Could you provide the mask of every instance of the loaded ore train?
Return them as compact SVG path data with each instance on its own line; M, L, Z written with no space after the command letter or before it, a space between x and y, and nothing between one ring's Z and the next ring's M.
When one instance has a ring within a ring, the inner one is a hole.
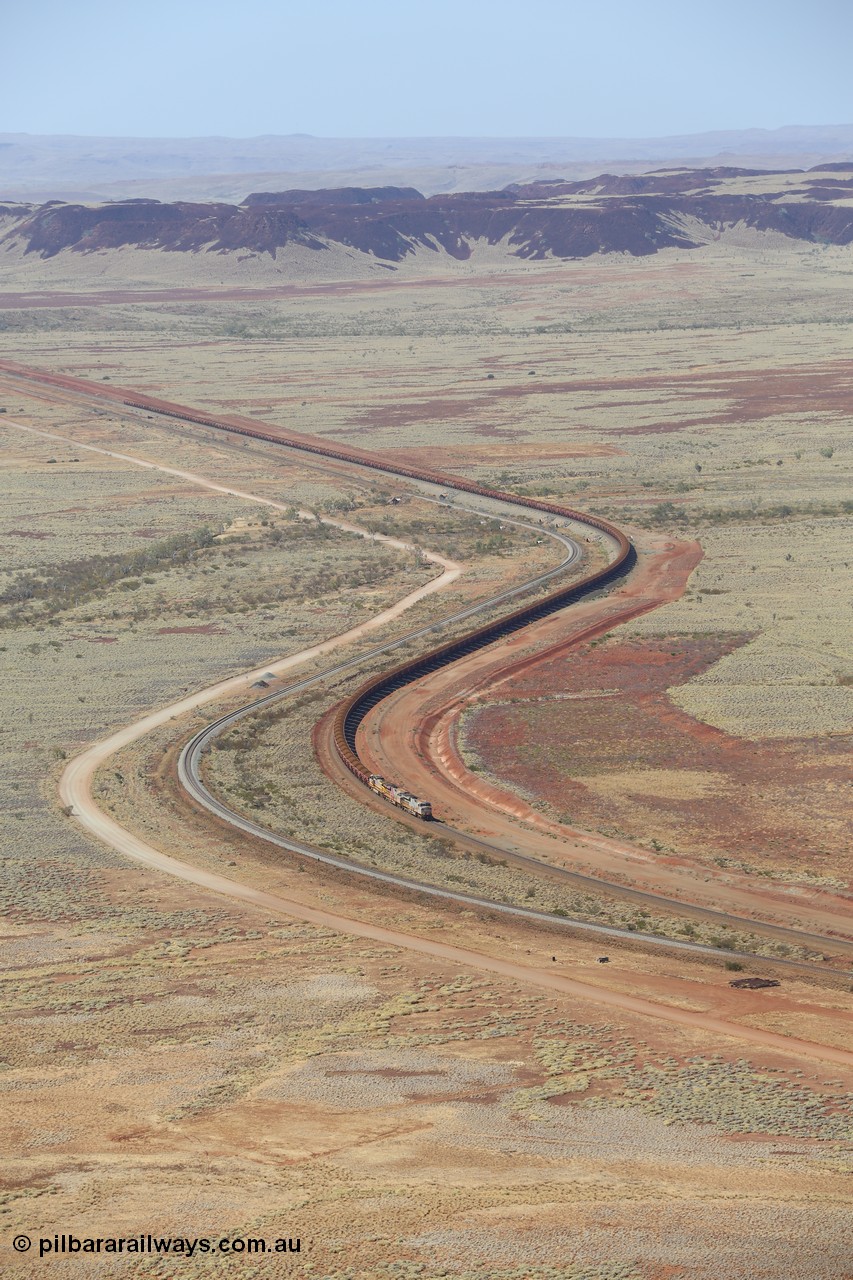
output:
M358 781L404 811L427 820L433 816L430 802L416 798L396 784L388 783L359 759L357 744L357 729L369 711L389 694L411 682L528 625L605 586L628 572L635 562L634 546L622 531L604 519L539 499L502 492L455 476L415 466L404 467L368 451L327 444L300 433L276 434L261 430L235 417L217 418L187 411L184 407L150 397L123 401L129 407L165 415L195 424L240 435L439 486L442 491L451 489L539 511L557 522L575 521L604 533L615 544L615 555L608 565L540 599L367 681L336 709L333 730L334 746L340 760Z

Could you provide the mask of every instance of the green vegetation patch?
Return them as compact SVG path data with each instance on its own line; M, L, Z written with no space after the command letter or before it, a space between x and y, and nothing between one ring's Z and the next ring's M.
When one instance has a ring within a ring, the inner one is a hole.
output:
M117 585L127 590L139 589L144 576L181 566L196 558L201 551L215 544L216 532L207 524L192 532L173 535L139 550L104 556L89 556L54 567L47 573L26 572L19 575L0 596L0 606L11 606L5 616L0 619L0 627L9 627L45 619L96 597Z

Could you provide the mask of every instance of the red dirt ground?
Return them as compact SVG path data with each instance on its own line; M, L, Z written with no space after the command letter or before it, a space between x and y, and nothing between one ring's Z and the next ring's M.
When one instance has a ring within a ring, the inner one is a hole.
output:
M753 874L739 864L718 866L706 859L698 876L696 854L670 852L658 853L623 835L605 836L595 833L593 824L549 818L510 787L466 767L454 744L454 727L463 709L482 700L510 698L537 669L603 637L615 627L679 595L702 553L697 544L676 543L644 533L639 540L644 553L627 583L603 599L582 602L567 613L555 615L492 648L478 652L416 682L381 702L366 718L359 732L359 755L372 771L403 780L412 792L429 798L440 819L513 849L522 838L524 851L539 859L699 905L710 905L738 915L812 928L846 938L850 928L850 894L831 885L794 884ZM563 718L574 702L558 702ZM810 849L818 843L810 832Z
M95 292L76 292L60 290L0 291L0 309L15 309L39 307L73 307L207 301L264 301L280 297L343 296L399 289L401 281L393 275L377 279L276 285L260 287L232 286L207 286L137 289L106 289ZM499 284L502 289L516 285L525 289L532 283L547 285L564 282L564 272L558 267L551 271L539 270L534 278L520 272L517 277L469 276L465 282L471 287L485 287ZM458 277L451 273L444 277L432 276L407 280L404 287L417 290L458 287ZM579 284L598 284L600 277L596 268L576 268L573 277ZM700 262L674 263L674 270L680 275L700 277L705 273ZM654 267L643 270L634 268L631 280L660 282L660 274Z
M572 443L547 449L535 444L525 445L524 441L514 441L509 438L510 433L501 432L497 438L491 438L486 446L453 442L440 446L421 446L418 450L418 460L424 467L447 471L452 469L486 465L516 467L529 461L539 463L577 457L604 457L620 455L622 450L608 445ZM411 459L411 450L390 448L382 451L387 460L406 466Z
M544 799L579 825L629 837L648 845L654 839L678 853L722 855L769 867L783 863L792 869L824 873L829 862L835 865L845 846L844 795L852 764L850 742L839 738L749 741L731 737L690 717L672 703L666 691L706 669L749 637L612 640L546 661L520 674L507 701L490 701L487 694L466 725L466 742L491 774L528 797ZM704 794L686 798L657 794L641 775L633 789L624 775L650 770L703 772L711 782ZM589 784L589 779L619 779L619 788L609 793Z
M221 627L214 623L199 625L173 626L158 629L156 635L200 634L199 635L217 636L227 634L226 629Z
M574 415L582 414L589 405L571 397L588 397L624 390L626 398L595 402L595 408L636 410L636 391L658 391L663 406L678 402L679 414L657 422L614 426L609 434L623 436L667 433L690 428L740 424L782 414L812 415L818 399L822 413L849 414L853 397L853 365L847 360L827 364L799 366L791 369L731 370L703 370L626 378L553 380L543 377L530 382L525 378L505 384L471 385L462 399L458 387L433 391L431 398L401 396L396 388L393 403L373 405L348 419L356 430L368 425L394 428L426 421L469 418L476 413L487 420L507 402L551 395L565 400ZM690 417L691 401L702 401L702 411ZM706 407L708 401L716 401L719 407L713 410ZM522 438L526 433L521 429L515 433Z

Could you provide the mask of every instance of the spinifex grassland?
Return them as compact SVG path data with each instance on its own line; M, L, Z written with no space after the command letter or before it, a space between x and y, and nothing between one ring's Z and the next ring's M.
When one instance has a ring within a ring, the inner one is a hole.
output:
M8 698L2 742L10 767L3 876L9 891L11 1018L7 1046L10 1229L303 1236L302 1275L349 1280L488 1275L496 1280L656 1280L677 1272L703 1280L743 1280L756 1272L835 1280L849 1272L850 1079L842 1072L551 996L245 909L130 865L82 837L54 800L61 756L193 688L335 633L435 573L418 560L252 507L8 428L1 432L12 513L3 523L4 591L30 573L56 588L3 606ZM699 539L706 554L683 600L635 623L463 724L473 759L557 814L669 846L701 865L720 856L788 880L846 882L836 774L847 750L851 667L842 590L850 429L850 257L846 250L748 238L691 252L522 265L488 249L465 265L412 262L398 277L241 301L205 298L3 310L0 349L9 358L252 416L518 488L554 494L625 523ZM850 994L788 979L772 994L731 992L722 964L649 958L608 944L612 963L599 972L595 944L385 898L254 848L180 809L163 770L179 724L101 775L102 802L173 854L314 903L511 956L830 1044L850 1043ZM21 423L179 466L297 507L355 507L350 518L421 525L415 538L471 565L447 599L422 605L411 625L518 574L543 549L512 539L496 547L478 524L386 500L402 491L181 427L49 403L4 380L0 402ZM222 750L214 763L231 800L309 838L334 842L370 862L391 848L391 820L370 814L321 821L333 789L312 763L308 703L259 732L256 753ZM451 859L395 834L400 859L428 860L475 888L511 891L503 868ZM647 760L606 732L605 709L618 699L639 725L667 725ZM723 846L713 833L736 761L750 755L743 846L734 820ZM130 252L126 270L193 285L193 258ZM119 279L118 262L80 256L61 265L63 288L96 290L99 265ZM512 758L501 754L487 717L512 715ZM537 770L518 768L544 739L554 750ZM181 1267L188 1280L218 1272L206 1259ZM762 845L762 820L772 806L777 831ZM596 740L580 762L579 722ZM86 1261L86 1276L123 1274Z

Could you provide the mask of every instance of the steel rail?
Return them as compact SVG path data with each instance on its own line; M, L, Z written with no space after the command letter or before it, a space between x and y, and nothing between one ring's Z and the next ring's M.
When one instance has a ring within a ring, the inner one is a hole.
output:
M200 777L201 758L215 737L244 717L392 651L420 637L494 607L519 594L535 589L561 572L577 555L580 549L574 544L575 551L556 567L523 584L371 650L253 701L205 726L181 751L177 768L181 785L203 808L256 837L318 862L396 887L529 919L619 938L726 958L767 959L746 953L600 925L577 918L560 917L460 893L374 869L328 853L310 845L278 836L229 808L209 791ZM367 772L347 739L354 736L361 719L387 694L448 663L561 608L567 604L606 585L631 567L634 561L633 546L622 536L628 549L610 565L472 633L463 636L374 677L343 702L335 715L334 740L337 753L352 774L366 783ZM552 865L484 840L439 822L435 824L441 832L542 872L567 881L588 892L604 893L678 914L687 914L717 925L762 934L791 945L810 945L822 950L845 941L674 900ZM571 540L557 531L501 516L503 521L538 531L569 544ZM823 975L827 970L807 962L773 958L772 962ZM475 494L513 506L517 496L477 487ZM587 522L580 512L545 504L536 505L581 523ZM436 484L435 476L423 474L409 477ZM452 477L441 477L444 488L456 488ZM461 507L478 515L489 515L480 508ZM339 746L342 727L345 734L346 751ZM358 763L355 769L347 758L350 753Z
M375 696L388 681L387 693L413 681L432 663L433 670L455 659L607 585L633 567L635 550L621 530L602 518L542 501L487 488L451 475L420 468L401 467L365 450L328 446L302 433L274 434L260 430L236 417L215 417L186 410L185 406L117 387L106 388L68 375L52 375L0 360L4 372L82 393L110 403L131 394L135 399L120 399L122 405L408 478L547 513L554 518L576 521L604 533L616 544L617 556L607 567L472 633L374 678L341 704L335 719L335 745L340 758L353 775L366 784L367 774L355 751L355 733L366 712L381 699ZM655 946L728 959L739 958L809 971L825 977L829 971L809 962L764 957L562 917L460 893L369 868L275 834L230 809L209 792L199 777L200 754L214 737L243 716L450 623L492 606L554 576L569 560L543 576L429 626L250 703L214 721L193 737L180 752L178 771L181 784L204 807L224 821L264 841L341 870L421 894L542 923ZM844 939L808 933L684 903L571 872L565 873L597 890L644 901L661 909L704 916L729 926L786 937L797 945L850 946ZM445 826L448 833L500 854L526 860L540 870L562 871Z
M259 840L319 864L404 891L564 930L720 959L778 966L823 977L837 972L811 962L779 957L763 957L750 953L599 924L576 917L561 916L473 895L372 868L303 842L276 833L237 812L209 790L201 776L201 765L215 738L258 709L297 694L326 679L344 667L353 665L352 661L306 678L225 714L201 729L182 747L178 760L179 785L204 809L229 825ZM511 854L515 859L529 865L534 871L551 870L587 889L608 892L663 909L695 913L718 924L755 931L770 930L780 940L802 946L811 944L823 949L832 944L833 939L757 922L631 889L560 868L552 868L527 855ZM512 851L436 822L438 831L474 844L502 857Z

